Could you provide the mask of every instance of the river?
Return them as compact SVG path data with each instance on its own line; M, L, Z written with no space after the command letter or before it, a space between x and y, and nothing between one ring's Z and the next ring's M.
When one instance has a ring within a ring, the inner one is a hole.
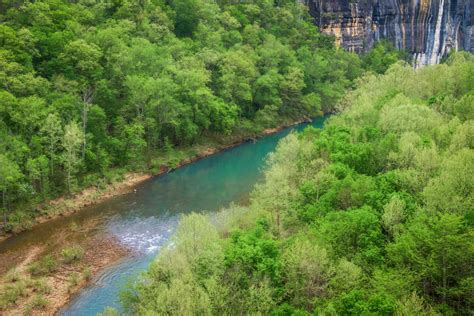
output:
M297 125L260 139L253 143L246 143L211 156L180 168L175 171L152 179L138 186L136 192L116 197L85 209L73 215L43 224L30 231L7 240L0 245L0 254L10 251L19 252L37 243L47 244L52 249L62 240L78 238L104 232L114 237L127 247L133 250L133 255L108 268L97 276L90 285L82 290L59 314L64 315L94 315L108 306L120 308L118 299L120 290L126 283L146 268L162 246L167 242L177 226L181 214L193 211L201 211L214 212L229 205L230 202L245 203L254 185L260 179L265 158L269 152L274 150L279 140L293 130L303 130L308 124L321 129L326 117L316 118L312 123ZM72 225L76 227L93 227L89 229L64 229Z

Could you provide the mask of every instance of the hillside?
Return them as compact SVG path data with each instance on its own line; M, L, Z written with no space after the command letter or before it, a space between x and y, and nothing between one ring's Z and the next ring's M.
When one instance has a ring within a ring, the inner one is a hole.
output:
M445 64L414 71L408 65L396 64L383 75L368 74L360 80L356 89L348 94L339 105L340 114L333 116L323 130L307 129L301 134L292 134L283 140L275 153L269 156L264 183L256 186L250 207L233 206L216 216L194 214L183 217L177 233L169 247L162 250L148 272L123 295L123 305L133 314L187 314L358 315L469 315L473 307L472 265L474 261L473 243L474 173L474 111L474 60L471 54L456 54Z

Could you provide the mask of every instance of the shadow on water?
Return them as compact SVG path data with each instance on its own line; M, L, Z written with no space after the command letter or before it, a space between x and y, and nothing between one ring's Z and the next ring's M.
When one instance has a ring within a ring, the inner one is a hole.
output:
M55 220L38 226L30 231L0 243L0 267L3 260L13 260L30 247L46 243L48 248L56 249L66 241L89 238L100 233L109 234L117 238L121 243L135 251L136 255L125 259L102 272L90 286L80 292L75 298L60 314L65 315L94 315L108 306L118 307L118 292L130 277L135 276L149 265L161 246L167 242L177 226L180 213L203 210L214 212L234 201L245 201L256 182L260 179L265 157L275 148L279 140L293 130L301 130L309 125L321 128L326 117L316 119L313 123L298 125L260 139L254 143L247 143L224 151L183 167L173 172L152 179L138 186L136 192L117 197L88 208L71 216ZM71 226L78 228L73 230Z

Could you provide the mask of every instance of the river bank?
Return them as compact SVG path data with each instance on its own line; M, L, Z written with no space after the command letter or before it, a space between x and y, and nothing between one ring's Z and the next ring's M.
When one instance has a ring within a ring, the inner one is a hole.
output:
M3 293L0 303L1 315L55 315L64 306L68 303L73 296L90 283L98 272L130 255L131 251L123 246L116 240L108 235L88 240L80 246L77 244L46 255L41 247L32 248L16 266L8 271L2 278L0 283ZM74 259L64 254L72 249L86 249Z
M276 133L291 126L306 122L311 121L308 117L302 119L285 122L274 128L267 128L257 133L253 133L233 134L228 137L221 139L222 143L209 144L198 144L189 148L177 149L177 156L182 158L176 163L169 161L172 159L165 159L161 162L157 172L128 172L124 174L120 180L108 184L103 187L94 186L86 188L70 197L62 196L37 207L38 214L30 224L27 229L35 228L35 226L55 219L73 214L84 208L104 201L113 197L125 194L132 192L137 185L154 177L166 173L222 151L265 136ZM8 233L0 236L0 242L17 234L13 233ZM23 230L17 233L21 234Z

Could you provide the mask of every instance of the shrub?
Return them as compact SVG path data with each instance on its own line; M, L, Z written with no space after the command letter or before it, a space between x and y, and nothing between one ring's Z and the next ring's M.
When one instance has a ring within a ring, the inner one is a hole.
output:
M120 314L117 310L111 307L106 307L102 313L98 313L97 316L119 316Z
M90 280L92 276L92 271L90 267L88 267L83 270L83 278L86 280Z
M18 282L14 284L8 284L3 287L0 296L0 307L4 308L8 306L9 305L15 305L20 297L23 297L27 295L27 290L26 283L24 282Z
M81 246L77 245L69 247L63 249L61 253L63 260L66 264L69 264L78 261L82 259L84 255L84 250Z
M36 291L41 294L47 294L51 293L51 287L44 278L36 280L33 283L33 287L35 290Z
M42 294L38 294L36 295L35 295L31 303L32 308L36 310L45 310L47 306L49 303L50 302L41 295Z
M58 264L57 262L52 256L48 255L44 257L39 261L33 263L28 267L28 271L33 275L41 275L48 274L53 272L57 270Z
M11 282L11 283L19 281L21 279L21 275L20 274L16 268L12 268L6 273L5 277L5 281L7 282Z
M70 290L78 284L80 280L80 274L77 272L71 272L71 274L69 276L68 281L70 285L69 290Z

